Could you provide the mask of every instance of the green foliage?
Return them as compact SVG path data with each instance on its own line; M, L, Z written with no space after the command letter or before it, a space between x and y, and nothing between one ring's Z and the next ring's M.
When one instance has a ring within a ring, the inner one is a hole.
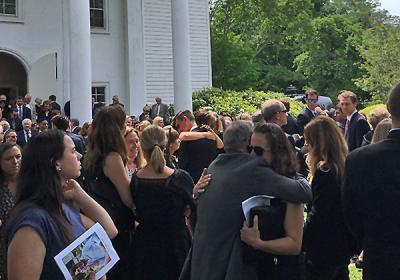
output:
M350 19L343 15L331 15L323 17L316 18L311 22L312 29L303 45L304 52L299 55L295 60L297 71L301 72L308 80L310 86L314 88L322 94L330 97L335 100L339 90L346 89L359 93L361 90L354 85L353 79L360 77L362 73L357 63L360 59L356 47L360 42L360 38L357 34L361 32L358 26L353 24Z
M364 115L368 117L370 112L371 111L376 108L379 107L385 107L386 109L386 105L384 104L374 104L376 105L372 105L367 107L360 111L364 114Z
M395 53L400 44L398 18L389 16L387 12L379 9L379 0L276 0L272 1L260 0L210 0L211 6L210 14L212 51L213 85L224 89L243 90L250 87L256 90L282 92L291 84L298 88L313 87L321 93L335 99L339 90L346 89L356 92L364 105L370 102L382 101L396 78L399 79L399 52Z
M230 33L225 36L217 37L215 35L212 39L212 56L213 84L218 87L240 90L251 87L257 84L259 79L259 67L258 62L254 60L254 49L247 45L236 35Z
M400 34L400 25L379 25L365 31L363 35L363 44L359 46L359 50L364 60L363 64L361 66L366 72L366 74L356 80L357 85L364 90L370 92L372 96L371 101L373 103L379 102L386 103L390 89L400 80L400 54L399 50Z
M261 105L265 100L272 99L280 99L285 97L282 93L256 91L249 89L244 91L224 90L220 88L209 88L204 90L193 92L193 111L206 107L211 107L215 111L219 113L223 112L231 116L235 116L240 113L243 112L253 113L260 109ZM291 106L291 112L295 115L299 114L303 110L304 106L301 102L288 98Z

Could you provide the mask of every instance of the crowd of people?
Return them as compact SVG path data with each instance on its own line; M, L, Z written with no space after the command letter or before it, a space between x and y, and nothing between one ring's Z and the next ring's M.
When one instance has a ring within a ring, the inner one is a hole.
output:
M0 148L0 279L64 279L53 257L96 222L100 223L110 238L120 260L107 274L107 279L172 279L198 279L349 280L348 265L353 257L363 269L364 279L397 279L400 275L400 256L397 249L400 217L396 210L399 197L400 173L396 167L400 154L400 83L390 93L387 108L379 107L365 116L357 111L358 99L355 93L345 90L338 93L338 105L330 111L318 107L318 91L311 89L306 91L304 110L296 117L290 113L290 104L284 100L267 99L254 114L244 113L231 117L204 109L194 112L184 110L171 117L166 106L158 96L154 105L146 105L138 119L127 115L117 96L109 106L93 106L94 120L79 126L79 121L61 114L61 107L51 95L48 101L35 100L35 105L30 107L30 95L18 99L10 105L4 96L0 96L0 106L3 120L0 127L5 134ZM258 195L268 196L268 205L251 209L251 219L245 219L241 202Z

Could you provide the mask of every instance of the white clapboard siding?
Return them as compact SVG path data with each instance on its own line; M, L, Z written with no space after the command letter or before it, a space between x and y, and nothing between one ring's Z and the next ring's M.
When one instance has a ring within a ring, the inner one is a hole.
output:
M193 90L202 89L202 88L211 86L211 61L210 40L209 17L208 15L209 11L208 0L189 0L189 18L190 30L191 64L192 86Z
M174 98L173 69L172 33L171 20L171 0L143 0L143 13L144 35L145 70L145 80L146 102L151 104L155 103L154 98L159 95L165 104L173 103ZM136 0L128 0L131 1L138 1Z

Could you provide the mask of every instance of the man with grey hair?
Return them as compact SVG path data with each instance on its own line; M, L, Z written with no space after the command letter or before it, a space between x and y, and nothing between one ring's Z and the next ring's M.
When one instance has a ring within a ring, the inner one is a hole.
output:
M224 136L225 154L220 154L211 164L208 169L212 179L205 192L198 198L197 219L196 228L194 234L190 272L188 264L182 272L182 278L189 273L192 280L209 279L227 279L234 280L249 279L249 272L254 272L251 267L243 263L242 248L240 233L244 219L241 202L255 195L268 195L280 198L286 201L297 203L303 203L311 200L311 190L306 180L296 181L280 175L274 172L263 162L262 157L257 157L249 154L249 146L252 133L252 124L248 121L235 121L226 129Z
M265 122L270 123L274 123L281 127L287 124L287 112L286 108L282 102L278 100L274 99L271 99L264 102L261 107L261 112Z
M32 130L32 122L30 119L26 118L22 121L22 125L23 129L17 132L17 144L22 148L30 139L38 134L39 133L35 130Z
M31 104L30 104L32 100L32 96L29 94L27 94L24 96L24 100L25 106L31 110L32 110L32 108Z

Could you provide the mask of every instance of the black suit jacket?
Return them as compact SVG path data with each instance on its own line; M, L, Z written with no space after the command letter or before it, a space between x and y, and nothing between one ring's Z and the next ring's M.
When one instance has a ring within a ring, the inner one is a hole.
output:
M186 170L192 177L194 182L198 181L204 168L208 167L211 162L216 158L219 152L217 148L216 141L208 139L198 139L200 140L188 141L183 141L180 146L178 158L178 163L180 168ZM192 131L203 132L207 130L199 128L196 128Z
M348 145L349 151L351 151L359 147L361 147L363 140L364 135L369 131L370 131L370 127L368 123L362 115L361 115L357 112L355 112L350 121L347 131L346 138Z
M72 139L75 145L75 147L76 151L80 153L82 155L84 155L85 151L85 142L82 136L74 134L74 133L67 131L66 134L67 135Z
M27 106L26 108L26 105L22 105L22 119L20 120L23 120L27 118L30 119L32 119L31 112L31 108L30 110ZM16 106L17 109L20 106Z
M300 134L302 135L303 134L305 125L309 123L315 117L311 110L307 107L302 111L297 118L297 125L299 133Z
M22 119L21 121L18 117L16 118L11 118L7 119L8 123L10 124L10 128L18 132L19 131L23 129L22 124Z
M22 105L22 120L26 119L30 119L31 121L32 117L32 113L31 108L30 110L27 106L26 108L26 105Z
M283 126L282 125L282 130L286 133L290 135L297 134L299 134L299 130L297 124L297 119L289 113L287 117L287 124Z
M168 105L161 103L160 106L159 113L158 117L159 116L163 118L164 122L168 122L169 121L168 110ZM157 104L153 104L151 108L151 117L153 120L156 116L157 117Z
M370 280L385 280L400 279L400 182L400 171L399 167L400 151L400 130L394 130L389 133L388 138L376 144L372 144L355 150L349 154L346 164L346 173L343 191L343 202L345 218L351 230L364 249L364 264L363 279Z
M21 148L27 143L25 137L25 130L21 130L17 132L17 143ZM39 134L37 130L31 130L31 137L30 139L38 135Z

